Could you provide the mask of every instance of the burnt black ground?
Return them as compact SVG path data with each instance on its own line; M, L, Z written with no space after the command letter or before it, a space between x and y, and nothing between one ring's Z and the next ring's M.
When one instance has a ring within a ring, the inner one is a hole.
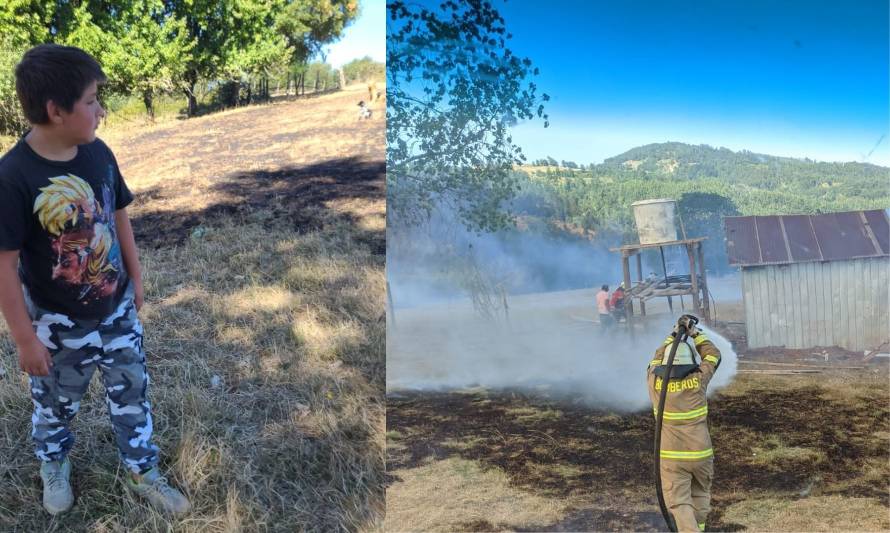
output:
M511 391L466 393L399 393L387 399L387 431L397 431L403 450L389 453L387 466L393 482L399 469L419 466L425 458L460 457L503 470L515 487L551 497L588 496L592 505L571 513L557 524L536 524L528 530L566 531L575 530L658 530L662 525L657 507L652 470L654 421L650 413L617 414ZM847 488L832 491L831 484L856 479L868 461L887 461L890 455L885 442L874 433L890 431L890 409L885 394L872 397L851 396L849 402L833 399L823 387L807 386L782 388L755 388L742 396L715 395L709 403L711 432L716 456L709 530L740 530L740 524L725 523L721 517L728 506L767 490L793 499L814 488L821 494L877 498L890 508L886 482L876 481L852 484ZM758 464L751 455L752 447L761 446L772 436L778 436L785 446L822 450L828 460L821 461L811 457ZM652 512L630 513L622 509L628 492L640 503L651 502ZM561 411L561 416L530 417L509 413L519 408ZM468 530L489 530L506 525L481 522L463 524ZM566 477L560 466L581 474ZM532 464L553 466L549 468L528 468ZM448 446L447 440L461 442L460 446Z

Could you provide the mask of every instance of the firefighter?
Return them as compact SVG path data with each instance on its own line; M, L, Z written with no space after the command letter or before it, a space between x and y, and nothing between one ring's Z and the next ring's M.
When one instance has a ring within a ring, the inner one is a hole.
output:
M720 352L704 333L691 324L687 333L694 345L694 350L685 342L678 343L665 400L660 447L660 471L665 501L679 532L704 531L705 521L710 508L710 489L713 472L713 451L708 428L706 389L721 360ZM648 368L648 390L656 416L671 347L679 329L679 324L657 350ZM698 353L700 362L696 364L693 355L694 351Z

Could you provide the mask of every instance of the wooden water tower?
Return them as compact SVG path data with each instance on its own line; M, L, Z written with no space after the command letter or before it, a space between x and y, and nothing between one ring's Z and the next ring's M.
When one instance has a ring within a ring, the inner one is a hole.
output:
M706 324L710 324L710 310L702 244L706 237L687 238L682 222L677 213L676 202L670 199L654 199L632 203L640 244L628 244L610 250L621 254L623 278L626 291L625 311L627 323L631 325L634 315L634 300L638 303L641 317L646 315L645 302L651 298L666 297L673 313L672 296L691 295L693 308L691 312L701 318ZM690 274L687 281L684 276L667 276L664 254L664 247L680 246L685 247L688 258ZM663 271L662 277L643 278L641 252L646 249L658 248L661 256ZM630 258L636 256L637 279L634 283L631 279ZM678 239L676 221L680 222L681 233Z

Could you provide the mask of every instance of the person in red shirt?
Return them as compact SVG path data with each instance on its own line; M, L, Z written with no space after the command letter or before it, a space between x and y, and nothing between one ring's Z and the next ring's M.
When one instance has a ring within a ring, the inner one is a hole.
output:
M617 289L613 292L609 302L612 314L616 321L619 320L624 313L625 296L624 283L621 283Z

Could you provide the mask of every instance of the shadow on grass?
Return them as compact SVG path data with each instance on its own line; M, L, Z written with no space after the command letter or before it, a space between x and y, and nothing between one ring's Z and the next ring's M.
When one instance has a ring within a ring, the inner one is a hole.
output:
M555 522L544 524L536 524L519 527L510 524L502 523L495 524L483 519L478 519L458 524L457 529L461 531L474 532L483 532L507 530L521 532L538 532L542 531L555 532L600 531L659 531L664 529L664 522L660 514L656 512L621 512L608 509L587 508L580 510L570 511L566 517Z
M158 211L141 212L131 217L137 244L158 248L182 244L196 227L224 218L233 219L255 217L259 211L267 211L269 224L289 224L300 233L317 230L330 223L345 223L353 227L358 239L369 247L372 254L385 255L385 232L357 229L357 216L327 207L325 203L340 200L383 200L385 196L384 187L385 165L384 161L368 161L357 156L323 161L306 166L289 166L274 170L238 171L221 176L208 188L206 205L176 212ZM187 182L173 186L166 184L139 193L149 200L160 201L186 192L191 187Z

